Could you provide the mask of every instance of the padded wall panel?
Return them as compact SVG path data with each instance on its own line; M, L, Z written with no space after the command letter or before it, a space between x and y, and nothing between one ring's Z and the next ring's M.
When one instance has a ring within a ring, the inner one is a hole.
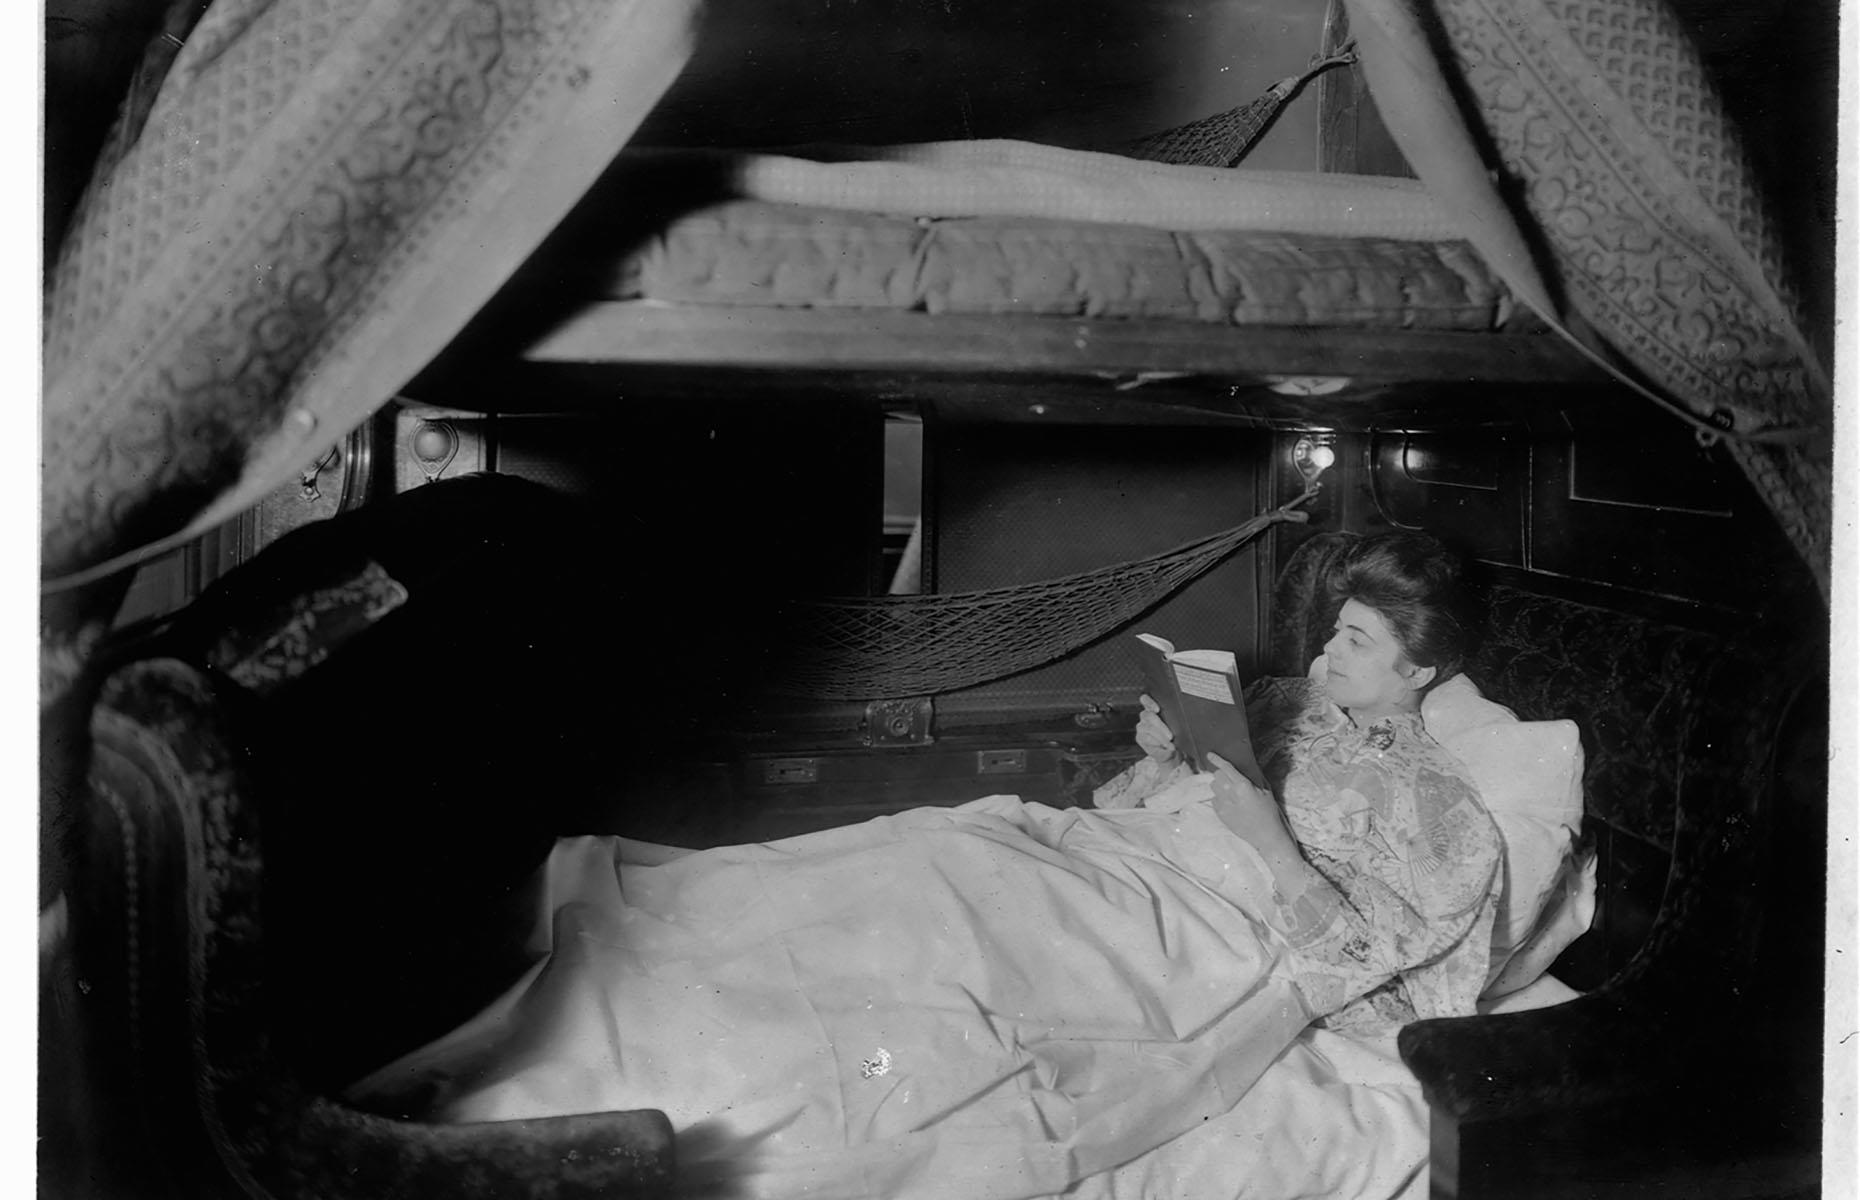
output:
M932 430L928 462L933 586L939 592L990 588L1054 578L1156 553L1249 520L1260 508L1271 439L1256 431L937 423ZM1243 675L1254 667L1257 623L1256 541L1186 587L1124 632L1031 672L938 697L938 725L946 726L992 713L1082 711L1094 704L1132 705L1141 686L1139 671L1122 643L1136 629L1158 632L1183 646L1232 648L1240 655Z

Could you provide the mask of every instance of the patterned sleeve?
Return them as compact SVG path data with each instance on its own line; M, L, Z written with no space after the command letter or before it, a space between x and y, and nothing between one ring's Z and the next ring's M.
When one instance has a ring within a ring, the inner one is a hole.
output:
M1344 779L1333 780L1325 814L1341 835L1328 846L1305 845L1305 856L1318 877L1296 898L1279 897L1281 930L1293 952L1290 964L1295 982L1314 1015L1333 1014L1374 991L1374 1016L1393 1021L1470 1013L1486 979L1492 926L1501 882L1499 837L1473 786L1444 763L1391 754L1384 761L1352 764ZM1315 781L1300 777L1292 785L1309 787Z

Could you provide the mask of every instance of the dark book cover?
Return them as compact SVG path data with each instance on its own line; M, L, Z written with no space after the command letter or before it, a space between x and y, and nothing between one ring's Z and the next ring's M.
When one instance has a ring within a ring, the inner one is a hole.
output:
M1217 754L1259 787L1267 787L1252 747L1236 660L1232 652L1217 650L1176 650L1171 642L1152 634L1138 634L1136 651L1145 671L1149 690L1184 757L1199 771L1213 771L1206 755Z

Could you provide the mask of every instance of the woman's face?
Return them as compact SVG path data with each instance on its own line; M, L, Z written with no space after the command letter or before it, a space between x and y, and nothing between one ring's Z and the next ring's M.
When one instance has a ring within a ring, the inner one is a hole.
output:
M1420 689L1434 677L1433 667L1420 668L1409 663L1394 633L1377 611L1353 599L1346 601L1340 611L1332 638L1324 646L1328 672L1325 682L1329 698L1357 718L1374 718L1419 708Z

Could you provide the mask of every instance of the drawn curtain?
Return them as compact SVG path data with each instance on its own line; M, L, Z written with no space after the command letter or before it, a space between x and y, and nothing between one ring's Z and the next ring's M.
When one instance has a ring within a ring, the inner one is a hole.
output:
M1832 396L1829 376L1806 339L1800 303L1786 278L1778 233L1766 212L1757 180L1689 35L1665 0L1344 0L1372 93L1396 143L1436 198L1457 211L1467 235L1524 300L1709 438L1722 438L1828 596L1832 497Z
M227 519L291 477L383 403L467 322L612 160L688 58L696 0L216 0L181 38L167 31L153 47L48 278L44 339L42 577L55 581L151 541L177 541ZM57 686L59 645L74 667L118 597L106 587L100 601L55 594L45 604L49 686Z

